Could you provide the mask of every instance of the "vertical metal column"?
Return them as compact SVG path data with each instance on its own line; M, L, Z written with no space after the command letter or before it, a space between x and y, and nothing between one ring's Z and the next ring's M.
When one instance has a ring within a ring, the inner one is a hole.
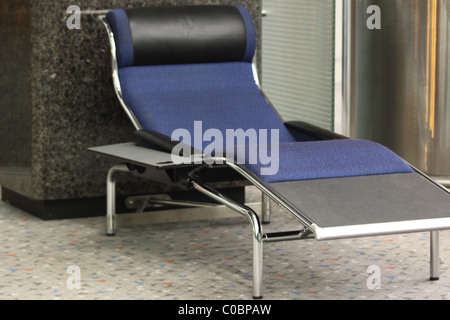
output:
M115 174L118 172L129 172L128 166L124 165L114 165L109 171L107 177L107 196L106 194L107 202L106 227L106 233L110 236L115 235L116 225L115 221L116 213L116 202L115 204L116 199L115 194L116 196L115 187L116 183L115 182Z
M196 190L225 205L248 219L251 224L253 233L253 299L262 299L263 297L262 287L263 271L263 230L258 216L252 209L233 200L227 197L213 189L196 181L191 180L193 186Z
M268 224L270 223L271 205L270 199L266 194L262 193L261 200L261 207L262 223L264 224Z
M430 280L439 280L440 272L440 267L439 246L439 231L432 231L430 234Z
M450 26L449 22L450 0L346 0L346 28L349 32L346 43L348 68L344 77L347 87L346 105L349 115L349 135L353 138L372 140L385 145L420 170L426 173L442 184L450 184L450 88L448 77L450 70ZM380 29L368 28L368 21L372 15L371 6L378 6L380 14Z

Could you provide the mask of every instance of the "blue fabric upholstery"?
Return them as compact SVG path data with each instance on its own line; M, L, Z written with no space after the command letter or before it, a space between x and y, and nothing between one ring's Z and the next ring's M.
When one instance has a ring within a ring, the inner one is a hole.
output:
M244 8L240 6L234 6L238 9L242 16L245 26L247 34L247 47L246 51L242 60L244 61L251 62L255 53L256 47L256 34L254 29L253 22L251 16L248 11Z
M226 129L279 129L280 142L294 142L295 140L272 108L266 101L253 80L252 67L250 63L244 62L183 65L166 65L120 68L119 73L124 98L143 127L160 133L170 137L173 131L180 128L187 129L193 136L194 130L194 121L203 121L203 131L212 128L220 130L225 138Z
M254 80L251 62L255 53L256 41L255 33L250 15L243 7L237 7L242 16L247 32L247 49L241 61L212 63L151 65L147 66L133 66L133 46L126 12L120 9L108 12L108 18L113 30L117 44L119 64L119 74L124 100L144 129L148 129L170 137L175 129L186 129L191 135L191 141L182 141L194 146L194 138L201 139L203 150L212 141L204 141L203 136L195 137L194 122L201 121L202 125L200 136L208 129L216 129L226 138L226 129L278 130L279 134L279 158L271 158L278 163L276 174L262 175L260 170L268 164L253 164L246 160L245 166L267 183L286 181L332 178L354 176L412 172L411 168L402 160L389 150L373 142L356 140L311 141L307 136L291 134L261 93ZM226 139L221 145L226 149Z
M361 140L342 139L344 140L335 140L289 143L279 144L279 169L276 175L261 175L261 169L265 165L257 164L251 164L247 160L245 165L248 169L261 178L264 182L269 183L291 181L346 177L413 172L410 166L391 151L383 146L373 142Z

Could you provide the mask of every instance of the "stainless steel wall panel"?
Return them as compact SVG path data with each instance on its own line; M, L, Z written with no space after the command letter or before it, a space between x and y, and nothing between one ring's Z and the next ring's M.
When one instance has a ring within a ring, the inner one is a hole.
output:
M349 69L347 85L349 86L347 105L349 109L349 133L351 137L373 140L390 148L419 169L433 176L442 177L450 177L450 110L449 101L450 85L448 77L450 71L449 56L450 29L448 18L450 2L446 0L348 0L349 26ZM381 12L381 29L369 29L366 24L371 14L366 12L370 5L377 5Z

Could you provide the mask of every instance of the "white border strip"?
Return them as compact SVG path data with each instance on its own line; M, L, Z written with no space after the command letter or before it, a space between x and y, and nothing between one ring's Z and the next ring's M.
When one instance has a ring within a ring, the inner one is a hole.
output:
M356 225L324 228L312 223L311 227L315 235L317 240L329 240L360 237L407 233L418 232L425 232L442 230L446 229L450 229L450 217L448 218L441 218L407 221L391 222L374 224Z

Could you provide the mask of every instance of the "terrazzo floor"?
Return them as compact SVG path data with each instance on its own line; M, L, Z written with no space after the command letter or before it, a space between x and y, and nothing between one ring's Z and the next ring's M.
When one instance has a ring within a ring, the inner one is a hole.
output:
M128 226L120 226L115 237L105 236L104 217L47 221L43 221L0 200L0 300L203 300L252 300L252 273L251 230L249 224L242 217L204 220L179 223L164 223ZM264 244L264 271L263 288L266 300L450 300L450 232L443 231L440 238L441 276L440 281L429 281L429 233L419 233L322 242L310 240L270 243ZM273 204L272 222L265 226L265 232L298 229L298 224ZM378 274L379 283L374 280Z

